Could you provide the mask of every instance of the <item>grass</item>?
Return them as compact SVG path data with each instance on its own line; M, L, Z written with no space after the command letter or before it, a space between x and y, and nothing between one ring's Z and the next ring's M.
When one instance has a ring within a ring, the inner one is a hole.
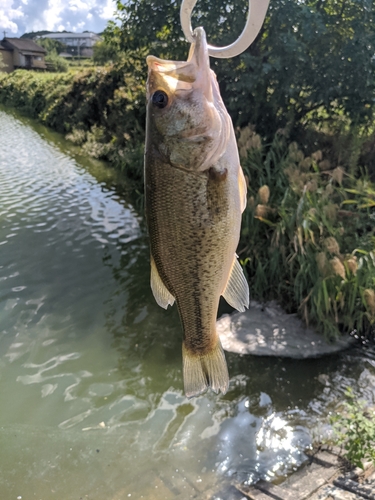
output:
M368 403L362 400L358 400L355 396L352 389L348 387L345 393L345 400L337 410L336 414L329 419L333 427L333 435L330 441L343 447L345 451L342 455L353 465L365 469L364 462L370 460L375 467L375 431L374 408L371 408Z

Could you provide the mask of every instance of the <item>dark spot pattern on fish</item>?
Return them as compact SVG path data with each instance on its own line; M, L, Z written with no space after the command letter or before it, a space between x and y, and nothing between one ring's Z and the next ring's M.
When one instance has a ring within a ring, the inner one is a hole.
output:
M227 217L230 210L230 198L226 182L217 182L206 173L195 175L177 169L169 164L160 162L160 157L153 157L147 157L146 180L146 207L148 224L155 228L150 233L151 251L160 276L170 293L175 297L183 327L186 348L194 355L202 355L209 352L217 341L215 330L216 315L220 294L215 290L222 279L221 273L224 265L225 253L220 244L224 235L229 234L232 229L231 220Z

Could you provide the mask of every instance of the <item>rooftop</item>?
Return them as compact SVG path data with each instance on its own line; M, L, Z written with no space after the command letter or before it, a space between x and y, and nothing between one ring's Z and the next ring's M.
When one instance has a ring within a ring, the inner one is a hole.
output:
M71 32L73 33L69 33L63 32L65 33L52 33L43 35L38 38L58 38L62 39L67 38L95 38L99 39L101 37L95 33L91 32L83 33L77 33Z
M8 48L15 48L21 51L30 51L35 52L46 53L46 50L42 47L38 45L33 41L29 39L11 38L5 37L0 43L3 47Z

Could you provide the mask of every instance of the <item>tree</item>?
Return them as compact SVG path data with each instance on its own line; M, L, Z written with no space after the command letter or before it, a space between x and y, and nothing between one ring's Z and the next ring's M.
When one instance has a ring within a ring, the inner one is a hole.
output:
M3 69L7 66L4 62L3 54L2 54L0 50L0 71L5 70Z
M45 49L46 49L48 55L57 55L66 50L66 45L63 43L53 39L47 38L39 38L36 42L37 44Z
M211 64L218 76L222 95L236 125L255 123L259 132L267 136L273 135L277 129L287 127L293 130L301 126L307 120L332 120L341 115L358 124L369 124L373 118L375 36L373 25L375 6L370 0L279 0L270 4L263 28L252 46L239 56L230 60L212 60ZM179 21L179 11L180 3L175 0L133 0L127 3L117 0L116 22L109 23L104 33L106 41L121 51L128 50L137 51L145 48L159 57L177 59L185 59L189 47L184 40ZM193 13L193 26L204 25L210 44L225 45L233 41L243 29L248 4L248 0L201 0Z
M106 43L106 41L101 41L103 42L98 42L94 45L93 50L93 62L97 64L101 64L102 65L110 62L114 62L118 60L118 53L116 49L110 44Z
M43 31L39 31L33 32L35 31L29 32L27 32L22 35L21 36L20 38L34 39L39 36L42 36L48 34L54 33L54 32L46 30L41 30Z
M55 53L51 52L53 53L48 54L45 58L46 63L48 63L48 67L50 71L61 72L67 72L69 68L69 65L65 58L59 56Z

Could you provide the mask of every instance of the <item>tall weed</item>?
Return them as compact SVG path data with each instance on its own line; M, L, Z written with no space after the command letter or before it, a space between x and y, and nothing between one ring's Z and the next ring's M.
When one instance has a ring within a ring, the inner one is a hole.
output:
M342 333L356 329L363 334L369 334L375 325L375 186L365 177L358 179L346 173L342 167L331 165L318 150L306 157L296 143L287 145L285 138L279 133L271 144L264 146L253 130L249 127L239 132L239 145L244 171L248 181L248 204L243 220L240 255L249 278L252 296L260 300L277 299L287 311L299 313L306 323L314 325L331 340Z
M333 429L333 435L331 440L334 444L342 446L345 451L343 455L349 462L355 466L365 469L364 462L369 461L375 466L375 424L374 417L375 413L374 408L369 406L368 402L356 399L352 389L348 386L345 392L345 401L330 419Z

